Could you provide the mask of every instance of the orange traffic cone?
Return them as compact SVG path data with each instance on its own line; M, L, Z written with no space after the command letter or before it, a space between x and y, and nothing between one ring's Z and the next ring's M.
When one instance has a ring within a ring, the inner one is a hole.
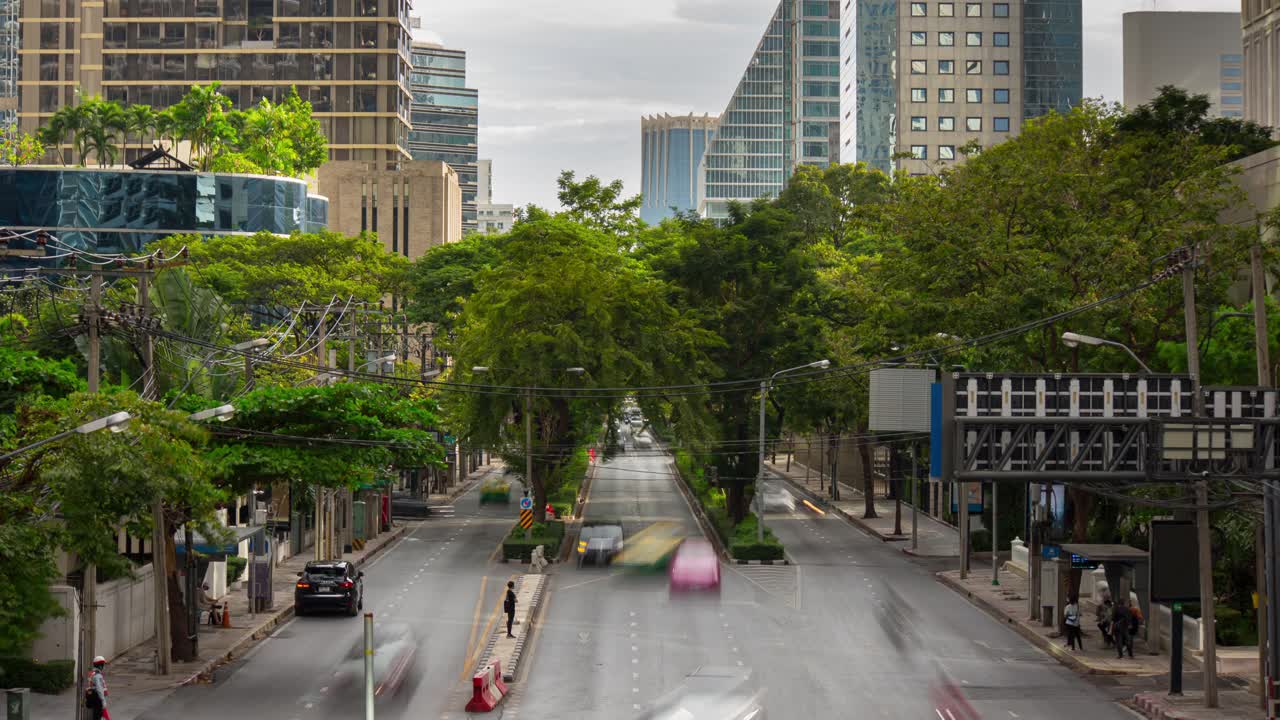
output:
M222 628L231 628L231 623L229 607L229 603L224 603L222 614Z

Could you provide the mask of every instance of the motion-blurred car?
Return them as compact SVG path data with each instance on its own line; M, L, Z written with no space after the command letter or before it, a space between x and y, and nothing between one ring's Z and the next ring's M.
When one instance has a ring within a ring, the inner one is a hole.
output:
M417 634L409 624L395 622L375 623L374 634L374 694L376 703L385 702L406 691L416 678L415 668L418 646ZM352 692L339 694L363 697L361 693L354 691L363 689L364 675L364 639L362 635L350 649L333 673L331 685L341 688L351 688Z
M356 570L352 563L345 561L313 561L306 564L303 571L298 573L299 578L295 585L295 615L300 617L313 610L321 609L342 610L349 616L355 616L363 606L363 572Z
M613 559L624 547L624 536L622 526L614 524L588 525L580 530L577 551L578 566L587 564L600 565L607 565L612 563Z
M719 559L714 548L707 540L691 539L684 541L676 551L669 568L670 588L671 592L720 590L720 570Z
M663 572L667 570L672 556L685 537L685 530L679 523L668 521L658 521L628 538L626 548L615 557L614 564L628 570L643 572Z
M764 706L764 691L751 669L704 666L697 669L674 691L659 700L636 720L764 720L766 716Z
M765 512L791 512L795 510L796 504L794 496L786 490L774 484L765 484L762 490L762 499Z

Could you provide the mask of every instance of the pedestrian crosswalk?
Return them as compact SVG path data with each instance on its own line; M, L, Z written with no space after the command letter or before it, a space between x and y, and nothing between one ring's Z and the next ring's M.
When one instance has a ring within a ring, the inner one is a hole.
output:
M782 601L786 606L797 610L802 609L801 586L801 567L794 565L735 565L728 567L745 579L759 591L767 595Z
M452 505L434 505L429 507L428 517L432 519L450 519L455 517L456 508Z

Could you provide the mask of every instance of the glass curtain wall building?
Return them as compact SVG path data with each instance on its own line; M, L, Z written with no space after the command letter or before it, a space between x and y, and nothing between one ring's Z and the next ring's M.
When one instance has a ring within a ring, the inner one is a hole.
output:
M221 83L220 91L242 109L257 105L263 98L279 103L295 85L302 98L310 101L329 143L330 160L357 161L388 167L409 157L402 149L409 129L409 92L403 80L409 72L409 0L28 0L21 1L24 42L19 120L22 131L35 131L49 115L83 97L100 96L126 105L145 104L160 109L177 103L193 84ZM131 138L125 160L150 149L150 142Z
M414 43L412 47L410 85L412 96L411 128L407 149L415 160L438 160L448 163L457 174L462 191L462 225L464 234L477 230L478 158L478 90L466 88L466 53L432 44Z
M888 174L894 169L893 156L897 142L897 124L898 5L900 0L856 0L855 43L852 53L845 56L854 58L855 86L854 95L855 159Z
M1025 0L1022 10L1023 50L1023 120L1045 115L1051 112L1067 113L1083 99L1082 0Z
M726 218L730 203L778 196L797 166L804 164L824 167L839 160L840 126L841 1L835 0L781 0L723 115L716 135L703 158L700 212L704 217Z
M700 203L698 173L701 161L707 147L715 136L718 118L707 115L663 116L647 116L642 118L642 197L641 218L652 225L674 215L673 211L697 211Z

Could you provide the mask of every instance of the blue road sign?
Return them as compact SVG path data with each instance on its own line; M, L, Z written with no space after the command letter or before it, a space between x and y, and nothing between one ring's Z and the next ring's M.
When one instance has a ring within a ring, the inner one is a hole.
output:
M1059 558L1061 554L1061 547L1056 545L1049 545L1047 544L1042 546L1041 550L1042 552L1042 557L1045 559L1051 560Z
M532 499L526 496L520 499L520 509L524 510L528 510L532 508L533 504Z

